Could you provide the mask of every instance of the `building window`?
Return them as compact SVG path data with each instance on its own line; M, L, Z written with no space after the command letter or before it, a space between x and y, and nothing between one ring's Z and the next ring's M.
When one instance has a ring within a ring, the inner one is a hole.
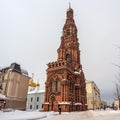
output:
M37 97L37 103L39 101L39 97Z
M58 79L57 84L57 92L60 92L60 81Z
M31 97L31 103L33 101L33 97Z
M56 81L52 81L51 84L51 91L54 92L60 92L60 81L58 80Z
M51 82L52 92L55 92L55 82Z
M0 91L4 90L3 89L2 84L0 84Z
M38 109L38 105L36 105L36 109Z
M1 80L3 81L4 80L4 76L1 76Z
M73 85L71 81L70 82L70 87L69 85L70 91L71 94L73 91Z
M66 54L66 59L69 63L70 62L72 61L71 56L70 54Z
M68 29L67 28L66 33L67 36L70 35L70 30Z
M30 109L32 109L32 105L30 105Z

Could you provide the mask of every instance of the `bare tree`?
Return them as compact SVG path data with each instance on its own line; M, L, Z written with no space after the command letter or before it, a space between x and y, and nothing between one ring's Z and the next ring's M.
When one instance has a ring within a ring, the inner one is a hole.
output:
M116 83L116 87L115 98L118 100L119 104L119 110L120 108L120 84Z
M119 103L119 108L120 110L120 73L118 73L119 76L115 78L117 78L116 86L114 87L116 88L115 91L115 99L117 99ZM113 65L117 66L120 70L120 66L115 64Z
M117 99L119 103L119 110L120 108L120 72L118 72L118 76L117 77L116 76L117 80L116 84L115 89L116 87L115 92L115 99ZM115 44L113 44L116 48L120 50L120 46ZM113 65L117 67L120 69L120 65L116 64Z

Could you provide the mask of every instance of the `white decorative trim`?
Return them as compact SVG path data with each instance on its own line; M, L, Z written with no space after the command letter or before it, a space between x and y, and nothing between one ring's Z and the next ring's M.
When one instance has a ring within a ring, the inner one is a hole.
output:
M70 102L59 102L59 104L70 104Z
M78 83L76 83L75 86L80 86L80 84Z
M75 103L75 105L82 105L82 103Z
M45 102L44 104L51 104L49 102Z

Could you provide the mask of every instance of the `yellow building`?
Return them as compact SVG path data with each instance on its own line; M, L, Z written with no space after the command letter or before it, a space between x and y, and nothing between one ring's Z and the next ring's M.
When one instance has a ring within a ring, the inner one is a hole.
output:
M119 100L117 99L115 100L114 101L114 109L117 109L115 110L119 109Z
M100 91L96 84L92 81L87 81L86 84L87 100L88 109L91 110L97 109L101 108L101 104Z
M28 75L27 71L22 69L20 65L16 63L13 63L9 66L11 67L2 68L0 71L0 85L2 89L1 90L1 94L5 95L6 99L6 103L5 107L7 108L20 109L24 109L22 110L26 109L27 91L28 93L28 85L30 78Z

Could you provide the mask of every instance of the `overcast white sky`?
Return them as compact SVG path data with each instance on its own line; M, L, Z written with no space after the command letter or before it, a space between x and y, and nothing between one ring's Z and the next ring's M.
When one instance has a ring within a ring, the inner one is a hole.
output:
M105 100L112 100L114 95L116 76L118 77L119 70L113 63L120 65L120 50L114 45L120 46L120 0L60 0L0 0L0 67L9 66L12 62L16 62L20 64L24 68L28 71L31 77L34 72L34 77L36 81L39 80L42 90L44 87L44 83L46 79L46 75L47 63L57 60L57 50L60 44L60 38L62 34L62 29L66 19L66 11L69 5L69 2L71 2L71 6L74 11L74 17L75 21L78 31L78 37L80 45L81 55L81 61L85 75L86 79L90 81L95 81L95 82L101 91L102 98Z

